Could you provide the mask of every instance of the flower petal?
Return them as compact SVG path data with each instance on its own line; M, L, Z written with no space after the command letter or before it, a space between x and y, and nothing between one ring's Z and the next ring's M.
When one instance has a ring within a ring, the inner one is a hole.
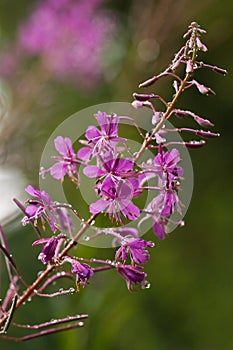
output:
M85 135L87 139L92 141L95 142L94 140L97 138L101 137L101 134L99 129L95 126L89 126L86 131Z
M61 162L57 163L55 163L50 169L50 173L52 177L56 179L60 179L64 177L66 174L67 168L68 166L69 165Z
M89 208L89 209L92 214L97 214L101 212L106 209L110 202L109 200L104 200L100 199L98 200L94 203L91 204Z
M72 146L72 142L70 138L64 138L61 136L59 136L55 138L54 143L56 150L62 155L67 156L71 154L69 153L74 153Z
M97 167L98 166L92 165L88 165L90 166L86 166L83 170L84 175L85 175L90 178L94 178L102 175L106 173Z

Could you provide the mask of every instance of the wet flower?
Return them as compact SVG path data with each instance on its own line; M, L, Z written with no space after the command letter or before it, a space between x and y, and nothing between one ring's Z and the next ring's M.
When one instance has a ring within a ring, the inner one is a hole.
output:
M32 246L39 244L45 244L41 253L39 254L38 259L39 259L45 264L49 263L52 259L56 258L58 254L58 250L57 249L59 246L59 240L60 240L66 237L62 234L58 234L60 235L49 238L42 238L33 242Z
M136 189L137 188L133 188L132 182L125 180L120 180L116 185L111 178L107 178L101 188L101 194L104 199L100 199L90 205L90 211L93 215L101 212L107 209L107 212L112 220L115 220L123 223L121 213L130 220L135 220L139 217L140 213L139 209L131 200L134 196Z
M178 149L173 149L170 151L164 152L161 147L160 150L154 159L154 163L152 168L151 169L162 179L164 178L164 174L169 175L170 179L174 179L174 177L181 177L183 174L183 169L178 164L181 160Z
M78 155L80 159L90 159L96 156L105 154L106 152L115 153L115 146L120 142L124 142L125 139L118 137L118 128L119 118L114 114L107 115L109 114L99 111L96 116L98 122L100 127L100 130L95 126L89 126L86 131L85 135L88 141L88 146L80 149Z
M154 247L154 243L146 241L140 238L127 238L127 237L122 240L121 246L117 251L115 255L116 262L117 261L121 258L124 263L126 262L128 255L130 255L130 257L133 263L138 264L145 264L150 259L150 255L147 249L146 251L146 248L150 247Z
M37 199L29 200L28 201L29 205L26 209L26 212L27 216L25 216L22 220L22 224L25 225L29 223L32 219L34 221L34 225L37 225L37 220L40 218L45 218L48 222L52 231L54 232L56 231L54 213L54 203L47 192L43 191L36 190L33 186L30 185L25 188L25 191Z
M33 186L29 185L25 189L25 191L37 199L31 199L27 200L28 206L25 211L27 215L22 219L22 223L25 227L28 223L32 221L36 227L38 219L42 219L42 224L44 224L44 220L48 222L50 227L53 232L56 232L57 228L60 227L60 229L68 231L71 234L73 226L71 217L69 215L67 208L63 207L62 208L63 204L56 203L51 200L51 198L47 192L43 191L36 190Z
M199 92L204 95L215 95L215 93L211 88L204 86L206 85L201 84L195 80L192 80L192 84L195 85Z
M110 177L114 182L118 181L122 178L126 178L132 176L130 177L137 175L135 174L137 173L132 171L134 166L134 164L131 158L119 159L121 158L117 157L106 161L103 160L102 165L101 163L101 168L97 166L93 165L89 165L85 167L83 171L85 175L92 178L93 177L106 177L106 178Z
M134 285L143 283L144 279L147 275L145 272L141 271L142 270L142 266L125 265L121 264L117 264L116 267L118 272L125 280L127 284L128 289L132 291L134 286Z
M55 138L54 143L56 149L61 156L53 156L53 157L57 162L47 170L43 169L41 169L41 174L43 178L47 172L50 172L51 176L56 179L63 179L66 174L74 181L77 183L79 182L78 179L77 164L81 162L77 158L77 156L73 149L71 139L67 137L63 138L62 136L59 136Z
M138 225L140 226L144 221L150 218L153 220L153 231L156 236L161 239L165 239L165 235L168 230L168 225L171 220L170 217L176 210L181 216L182 213L178 196L176 191L163 191L158 194L147 206L143 211L147 215L141 219ZM176 223L181 226L182 221Z
M79 289L79 285L82 285L84 288L88 282L89 279L94 275L94 271L92 269L89 265L85 263L81 263L77 260L73 258L67 257L65 257L63 261L71 263L72 267L72 273L76 275L76 282Z

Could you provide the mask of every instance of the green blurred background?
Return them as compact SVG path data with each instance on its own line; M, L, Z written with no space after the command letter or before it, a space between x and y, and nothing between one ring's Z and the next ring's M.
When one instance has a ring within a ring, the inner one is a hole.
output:
M50 80L42 84L38 94L32 102L23 106L13 89L20 90L20 80L3 81L11 93L11 107L13 112L8 115L10 122L1 132L3 160L1 166L9 165L19 168L27 178L28 183L38 184L38 172L40 157L47 139L56 126L73 113L94 104L119 101L131 102L133 92L138 91L137 84L165 68L183 41L182 36L190 22L194 20L207 30L204 40L209 49L206 55L206 62L228 69L228 75L224 77L213 72L205 71L201 74L201 79L216 92L217 96L208 98L197 93L188 93L182 98L180 106L194 111L214 122L221 138L209 140L204 148L190 151L195 177L192 201L185 219L185 228L177 228L171 236L157 245L146 268L152 288L132 293L128 291L123 280L112 271L107 271L93 280L87 288L74 295L52 300L34 300L24 306L15 316L15 320L25 323L36 323L70 314L89 313L89 318L83 328L17 344L0 340L0 347L6 349L42 349L119 350L131 349L188 350L233 350L233 282L232 235L233 231L232 208L232 139L231 132L233 125L231 115L233 106L232 89L233 29L232 25L233 5L231 0L209 0L203 1L173 0L117 1L105 1L105 8L116 13L118 29L107 54L111 67L111 72L88 91L77 85ZM35 238L30 227L21 228L18 221L11 222L7 221L5 228L14 257L27 280L31 281L42 267L30 245ZM0 25L2 47L6 41L14 40L19 23L28 15L34 1L24 0L0 0ZM159 46L159 52L142 56L139 43L148 38L154 38ZM82 247L82 253L91 256L113 257L112 250ZM158 85L161 96L168 96L171 91L168 83L164 80ZM6 287L3 273L2 290ZM146 238L153 238L150 231Z

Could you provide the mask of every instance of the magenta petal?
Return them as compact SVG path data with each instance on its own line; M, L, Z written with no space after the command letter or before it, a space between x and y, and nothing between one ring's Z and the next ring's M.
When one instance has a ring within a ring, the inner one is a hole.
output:
M128 218L130 220L136 220L140 215L140 209L135 205L131 202L127 201L127 203L123 209L121 209L122 212L124 216ZM121 207L123 203L124 205L124 201L121 201Z
M65 156L69 155L70 151L69 153L70 150L73 151L72 146L72 142L70 138L64 138L61 136L59 136L55 138L54 143L56 149L60 154ZM72 151L71 153L73 153Z
M37 240L32 243L32 246L39 244L43 244L48 242L50 239L51 238L42 238L38 240Z
M53 165L50 169L50 173L52 177L56 179L60 179L64 177L66 173L67 168L67 164L59 163L57 163Z
M33 217L37 211L38 210L38 206L34 205L31 205L27 207L25 211L27 215L30 215L28 216Z
M165 238L165 234L163 226L160 224L155 222L153 226L153 230L155 235L157 236L162 240L166 239Z
M104 112L99 111L98 110L97 115L96 117L99 124L104 131L105 127L106 125L107 127L108 121L107 114Z
M39 197L37 196L40 195L40 191L36 190L32 185L28 185L25 189L26 192L35 197Z
M80 158L82 160L89 160L91 157L92 149L88 147L83 147L78 151L77 155L79 159Z
M97 167L98 166L92 165L88 165L90 166L86 166L83 170L84 175L85 175L90 178L94 178L102 175L106 173Z
M111 201L105 200L100 199L98 200L94 203L92 203L89 208L89 209L92 214L97 214L106 209L107 205L108 206L110 202Z
M90 140L94 141L93 139L101 137L101 134L98 128L94 126L89 126L86 131L85 135L88 140Z
M180 161L181 159L179 153L180 152L176 149L172 149L169 153L168 151L166 155L165 159L166 157L166 162L168 166L174 165Z
M127 158L123 159L121 159L119 160L116 168L117 172L125 172L129 171L133 169L134 164L132 160L133 159Z

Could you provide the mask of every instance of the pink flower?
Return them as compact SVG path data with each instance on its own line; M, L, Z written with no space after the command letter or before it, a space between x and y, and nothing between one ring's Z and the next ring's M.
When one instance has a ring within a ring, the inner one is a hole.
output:
M40 253L38 258L45 264L51 261L52 259L57 257L58 253L57 249L58 247L59 240L60 240L66 237L64 236L66 235L60 234L59 235L54 237L48 238L42 238L38 240L33 242L32 246L39 244L45 244L41 253Z
M77 156L73 149L71 139L67 137L63 138L62 136L57 136L54 141L55 147L58 152L62 156L53 156L53 160L54 159L58 161L52 166L48 169L44 169L42 168L40 173L44 177L47 172L50 172L51 176L56 179L63 179L66 174L73 180L78 183L79 182L78 177L77 166L80 162L77 158Z
M117 250L115 257L116 261L117 261L121 258L123 262L126 262L128 254L130 257L133 263L138 264L145 264L150 258L149 252L145 249L148 247L154 247L154 243L150 242L148 242L140 238L126 238L122 239L121 247Z

